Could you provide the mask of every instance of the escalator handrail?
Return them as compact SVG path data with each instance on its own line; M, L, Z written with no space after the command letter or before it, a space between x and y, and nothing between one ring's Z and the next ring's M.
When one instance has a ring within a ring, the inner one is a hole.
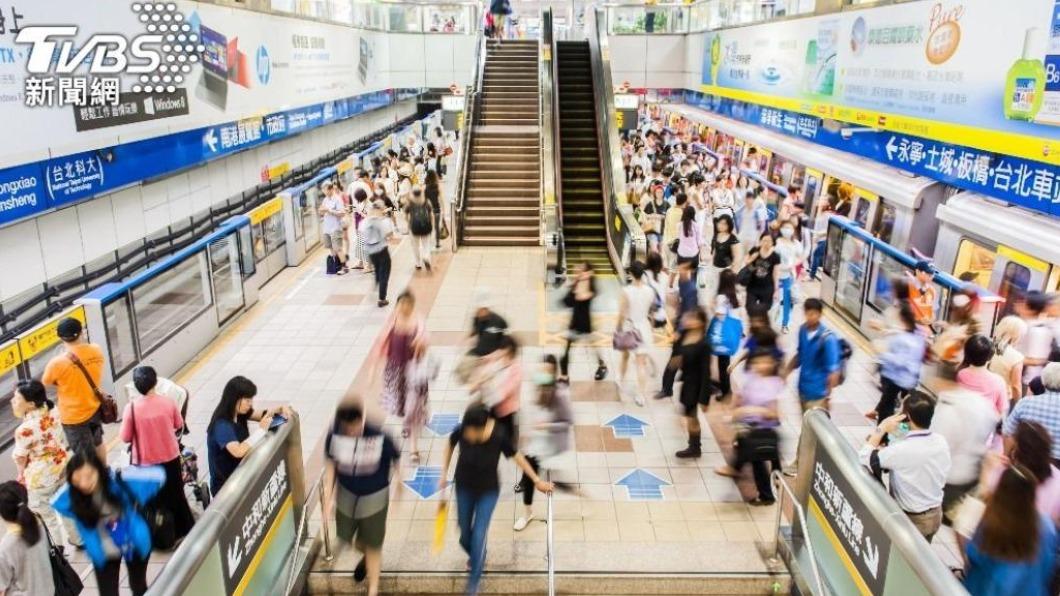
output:
M551 127L553 182L554 199L556 214L557 272L566 272L566 258L563 220L562 161L560 142L561 126L560 117L558 63L559 59L558 44L553 31L553 13L551 7L547 11L547 26L543 18L542 34L548 38L543 40L549 46L550 56L549 74L551 81L550 105Z
M479 89L482 83L486 56L486 48L487 40L484 35L483 27L479 27L478 31L474 64L471 84L466 87L465 94L465 117L462 124L462 133L460 147L460 163L455 184L457 191L457 199L454 206L454 233L453 250L455 251L463 238L463 225L469 170L471 143L474 132L474 125L477 119Z
M620 150L617 127L612 117L613 97L614 92L609 57L609 53L603 9L595 7L587 10L588 39L590 50L595 111L605 218L604 227L606 232L608 253L618 277L623 283L627 280L621 255L616 248L613 227L617 217L629 231L631 258L637 253L637 248L646 246L644 235L632 214L632 210L619 197L624 194L625 179Z

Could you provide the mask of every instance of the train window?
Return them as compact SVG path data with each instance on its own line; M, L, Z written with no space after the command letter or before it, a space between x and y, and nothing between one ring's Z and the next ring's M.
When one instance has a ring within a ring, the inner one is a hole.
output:
M873 268L874 282L870 289L869 302L878 312L883 312L894 303L894 282L905 277L906 267L888 255L880 251L874 251L873 256L874 264Z
M1032 275L1030 269L1023 265L1013 262L1008 262L1005 266L999 287L998 294L1004 299L1003 316L1013 313L1017 303L1023 300L1029 288Z
M872 204L867 198L861 197L858 200L855 212L855 218L854 218L858 225L864 229L869 230L869 224L868 219Z
M836 279L840 260L841 241L844 233L842 228L837 225L829 225L828 229L825 262L824 266L825 274L834 280Z
M896 216L896 211L894 206L881 200L881 208L878 214L878 222L876 226L876 234L879 239L890 244L893 236Z
M964 237L959 245L957 257L953 272L953 275L964 281L976 284L982 287L988 287L997 255L995 251Z

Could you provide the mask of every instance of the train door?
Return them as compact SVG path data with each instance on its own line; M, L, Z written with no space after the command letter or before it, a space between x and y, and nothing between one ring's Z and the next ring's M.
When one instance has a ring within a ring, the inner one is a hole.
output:
M989 287L1005 300L1000 313L1003 316L1013 313L1017 302L1023 299L1028 291L1045 289L1049 275L1050 265L1029 255L1005 246L998 246L994 266L991 275Z
M875 232L874 227L876 220L876 215L880 201L878 195L859 188L855 192L855 199L851 215L853 220L863 229L871 233Z

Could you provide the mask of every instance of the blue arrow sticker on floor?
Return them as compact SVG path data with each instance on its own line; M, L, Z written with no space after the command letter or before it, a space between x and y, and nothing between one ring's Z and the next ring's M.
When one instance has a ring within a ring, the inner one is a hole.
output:
M644 429L650 424L631 415L623 414L605 423L603 426L612 428L615 438L641 437L645 434Z
M426 426L437 436L448 436L456 427L459 423L460 419L460 414L452 413L440 413L432 415Z
M438 486L441 475L441 468L436 466L421 466L416 468L415 473L412 479L404 481L405 486L418 495L421 499L425 500L430 498L439 492Z
M647 471L640 469L635 469L615 483L616 486L623 486L627 488L628 496L631 500L663 500L664 496L662 490L662 486L669 486L670 483Z

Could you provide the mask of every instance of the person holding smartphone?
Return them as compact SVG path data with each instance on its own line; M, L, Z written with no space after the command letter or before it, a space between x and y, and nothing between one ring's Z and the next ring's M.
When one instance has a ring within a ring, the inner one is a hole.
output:
M236 376L229 380L215 409L207 429L207 444L211 494L216 495L241 462L250 452L252 448L264 438L264 432L285 422L294 415L288 405L272 410L254 410L252 401L258 390L253 382L243 376ZM249 421L258 421L261 431L251 436Z

